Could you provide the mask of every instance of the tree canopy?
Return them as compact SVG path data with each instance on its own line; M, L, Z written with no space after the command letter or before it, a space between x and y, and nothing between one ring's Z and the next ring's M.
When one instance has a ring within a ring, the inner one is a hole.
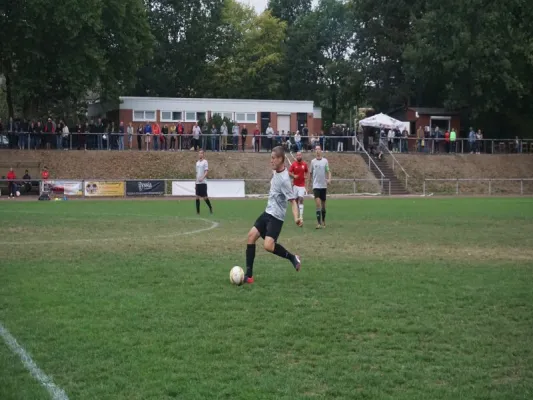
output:
M323 109L325 123L346 122L355 106L367 106L385 112L404 106L444 107L460 111L466 124L478 125L490 136L530 136L533 117L533 27L530 23L533 11L524 0L488 3L481 0L400 0L381 2L370 0L269 0L267 9L260 14L237 0L24 0L0 2L0 84L2 108L11 116L76 115L88 96L104 100L116 101L119 95L131 95L312 100Z

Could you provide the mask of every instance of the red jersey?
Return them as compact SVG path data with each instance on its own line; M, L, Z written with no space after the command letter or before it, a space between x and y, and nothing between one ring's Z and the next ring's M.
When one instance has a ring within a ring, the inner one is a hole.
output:
M308 167L306 163L307 162L301 161L303 162L294 161L290 167L289 172L296 176L293 182L294 186L303 187L305 187L305 174L308 173Z
M9 180L13 180L16 179L16 176L14 171L9 171L7 175L7 179Z
M42 170L41 176L43 180L48 180L49 176L49 171L45 170L43 172Z

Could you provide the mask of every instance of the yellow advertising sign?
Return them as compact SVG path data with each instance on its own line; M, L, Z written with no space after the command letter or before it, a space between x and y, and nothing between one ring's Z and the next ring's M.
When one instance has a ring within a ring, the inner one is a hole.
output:
M85 196L90 197L113 197L124 196L124 192L125 188L123 181L109 181L105 182L99 181L85 181L84 188Z

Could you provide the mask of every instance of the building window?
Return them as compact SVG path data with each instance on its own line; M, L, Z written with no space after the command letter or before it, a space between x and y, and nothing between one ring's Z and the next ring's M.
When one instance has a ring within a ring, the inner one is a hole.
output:
M182 114L184 114L180 111L161 111L161 119L162 121L173 122L177 122L182 120Z
M133 121L155 121L156 119L156 112L154 111L146 111L134 110L133 115Z
M185 121L190 122L197 122L196 113L197 112L185 112Z
M255 113L236 113L235 116L235 120L240 123L256 123L257 121L257 114Z
M196 115L196 120L199 121L204 121L205 123L206 119L206 112L197 112Z
M213 116L216 115L221 115L219 116L223 119L225 118L231 121L233 120L233 113L231 112L215 111L211 113Z

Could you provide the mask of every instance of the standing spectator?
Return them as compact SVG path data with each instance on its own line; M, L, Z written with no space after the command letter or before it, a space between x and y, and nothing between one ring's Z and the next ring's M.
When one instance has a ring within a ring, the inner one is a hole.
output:
M68 126L66 123L64 123L62 129L62 147L64 150L68 150L70 146L69 145L69 138L70 134Z
M132 149L132 147L134 130L132 122L131 121L128 125L127 129L128 141L128 145L130 152Z
M278 129L275 133L275 138L274 140L275 142L273 146L282 146L285 140L285 133L283 129L281 132Z
M218 131L215 124L212 124L211 135L211 150L214 151L218 151L218 145L217 141L218 137Z
M55 133L56 145L56 149L60 150L61 148L62 150L62 140L63 130L64 124L62 120L59 120L59 122L56 127Z
M408 143L409 133L405 127L404 128L402 132L401 145L401 152L404 153L408 152Z
M300 152L302 151L302 139L299 130L297 130L295 134L294 139L297 151Z
M259 152L261 148L261 139L259 125L256 125L256 126L253 132L253 139L252 139L254 150L255 152Z
M118 132L119 133L118 138L118 150L123 151L125 146L124 145L124 137L125 131L124 122L120 120Z
M162 129L160 137L160 147L161 151L164 151L168 149L167 146L168 146L167 139L169 131L168 126L165 124Z
M177 129L176 125L171 125L170 130L170 151L175 151L176 145L177 133L176 135Z
M79 148L81 149L82 147L85 152L87 149L87 142L88 134L90 134L90 126L88 121L87 120L81 130L82 134L79 137Z
M105 133L105 127L103 121L99 118L95 127L96 139L95 137L96 141L95 143L98 150L102 150L103 148L103 137Z
M337 127L335 134L337 137L337 152L343 152L344 150L344 144L345 134L344 129L339 127L338 129Z
M183 146L184 134L185 131L183 123L180 121L179 120L176 130L177 130L178 138L178 148L181 152L183 150Z
M424 138L424 131L422 127L423 126L419 126L417 130L417 150L419 153L422 149L422 142Z
M302 130L302 146L304 150L307 150L308 146L308 145L310 142L309 134L309 130L306 123L305 123Z
M393 146L395 134L393 129L390 129L387 134L388 143L388 147L389 151L393 151Z
M476 144L477 153L475 153L480 155L483 144L483 135L481 129L478 129L476 136L477 146Z
M36 150L40 148L41 148L42 134L43 129L42 125L40 121L37 121L37 122L34 127L34 142L35 148Z
M273 148L273 142L274 130L271 125L271 123L269 123L265 133L266 135L266 149L271 152Z
M151 126L150 122L147 122L144 128L145 139L146 147L146 151L149 151L150 149L150 145L152 133L152 124Z
M242 142L241 143L242 150L244 153L245 149L246 141L248 135L248 131L246 125L244 125L241 131L241 138Z
M202 121L201 128L201 144L200 148L205 150L207 147L207 141L209 134L209 129L206 121Z
M80 122L79 120L78 122L74 128L74 133L71 138L72 147L76 147L78 149L76 150L81 150L82 146L81 145L82 136L84 128Z
M141 151L142 149L142 137L144 133L144 128L142 124L139 124L137 130L137 140L138 150Z
M450 153L450 133L447 129L444 136L445 144L445 151L446 153Z
M200 144L201 129L197 122L195 124L192 129L193 143L194 151L198 151Z
M160 139L161 131L160 125L155 121L152 127L153 141L153 150L155 151L159 150L159 143Z
M518 136L515 136L515 151L517 154L522 153L522 143Z
M453 127L450 133L450 149L451 153L456 153L456 141L457 137L456 132L454 128Z
M476 134L472 126L470 129L468 137L469 146L470 154L474 154L475 151L476 153Z
M232 129L232 148L234 151L238 151L239 133L239 125L236 123L235 123Z
M221 130L221 150L226 151L227 149L228 129L228 128L225 121L222 123Z
M9 198L12 198L16 196L17 186L15 181L16 177L16 175L12 167L10 169L7 175L8 182L8 186Z

